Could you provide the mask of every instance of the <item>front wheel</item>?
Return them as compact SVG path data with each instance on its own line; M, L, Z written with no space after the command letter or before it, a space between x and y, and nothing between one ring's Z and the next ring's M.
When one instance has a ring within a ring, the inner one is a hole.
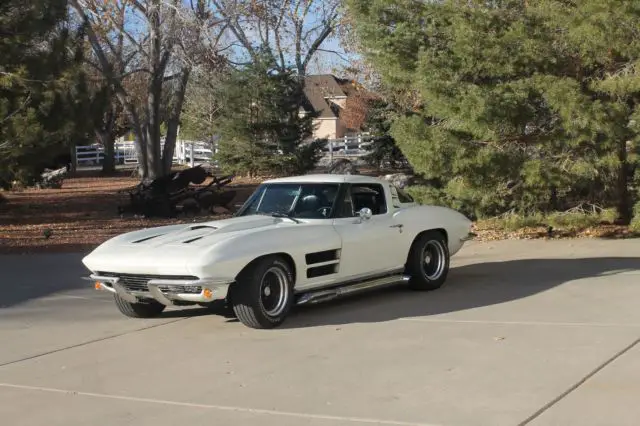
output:
M407 263L407 270L410 276L409 287L416 290L434 290L440 288L446 281L449 269L450 261L450 256L445 235L439 231L429 231L420 235L414 242L410 251Z
M243 324L251 328L262 329L274 328L283 323L291 308L293 300L293 274L290 266L280 256L270 256L258 260L243 271L238 278L232 289L231 303L236 316Z
M164 311L165 305L153 300L152 300L147 303L132 303L125 300L117 294L114 294L115 303L120 312L128 317L139 318L151 318L156 317Z

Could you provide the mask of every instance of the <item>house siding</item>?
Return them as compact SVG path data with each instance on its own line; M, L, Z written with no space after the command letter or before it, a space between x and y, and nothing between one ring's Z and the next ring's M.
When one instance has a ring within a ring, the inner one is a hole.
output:
M337 136L338 132L338 119L315 119L314 122L314 138L320 139L324 138L331 139L335 139L342 136Z

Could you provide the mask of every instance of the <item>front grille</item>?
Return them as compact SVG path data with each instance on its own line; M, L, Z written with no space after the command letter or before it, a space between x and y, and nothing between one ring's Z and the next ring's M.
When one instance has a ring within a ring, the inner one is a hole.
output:
M98 272L97 275L108 277L114 277L119 278L119 282L123 287L129 291L145 292L149 291L147 285L149 281L155 279L178 280L191 281L198 280L198 277L192 276L183 276L161 275L124 274L105 272Z
M157 287L161 292L166 293L173 293L194 294L200 294L202 291L202 287L198 286L173 285L172 285L161 285Z

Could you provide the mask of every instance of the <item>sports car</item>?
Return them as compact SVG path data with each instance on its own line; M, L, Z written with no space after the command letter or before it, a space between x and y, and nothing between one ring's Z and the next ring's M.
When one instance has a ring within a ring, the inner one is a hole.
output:
M210 305L224 301L243 324L253 328L273 328L282 324L294 306L325 301L358 291L393 285L403 285L412 290L436 290L447 281L451 256L455 255L473 235L470 220L459 212L442 206L418 204L405 192L386 180L362 175L315 174L274 179L263 182L231 218L200 223L171 225L144 229L119 235L103 243L82 260L96 289L112 292L115 304L122 314L132 317L145 318L159 316L168 305Z

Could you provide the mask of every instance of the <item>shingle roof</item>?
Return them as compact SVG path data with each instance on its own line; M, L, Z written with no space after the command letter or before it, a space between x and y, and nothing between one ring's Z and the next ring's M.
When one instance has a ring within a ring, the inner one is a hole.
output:
M325 97L347 97L336 77L330 74L323 75L310 75L305 77L305 85L304 92L307 99L305 109L319 113L319 118L337 118L337 114L330 106Z

